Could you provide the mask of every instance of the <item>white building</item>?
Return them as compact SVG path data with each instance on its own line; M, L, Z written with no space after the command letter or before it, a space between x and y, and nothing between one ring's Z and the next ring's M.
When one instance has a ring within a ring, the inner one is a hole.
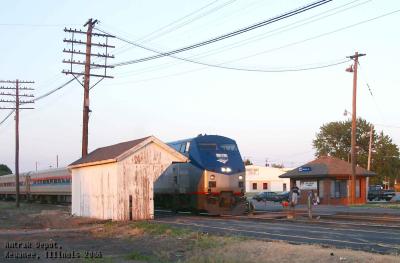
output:
M294 168L277 168L261 166L253 165L247 165L246 168L246 193L256 192L271 191L275 192L290 191L290 179L279 178L279 176L288 171L292 170Z
M187 158L153 136L150 136L145 138L121 143L97 149L86 156L76 161L69 166L72 174L72 214L80 216L90 217L102 219L123 220L133 220L152 219L154 214L153 186L156 179L174 162L186 162Z

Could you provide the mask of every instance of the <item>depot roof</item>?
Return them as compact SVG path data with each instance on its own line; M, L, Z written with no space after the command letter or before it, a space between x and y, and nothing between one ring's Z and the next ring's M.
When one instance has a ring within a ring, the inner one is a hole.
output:
M96 165L105 163L109 163L118 161L124 158L132 152L134 152L151 142L155 143L178 158L180 161L185 162L187 158L155 137L153 136L150 136L138 139L124 142L104 147L99 148L93 151L86 156L81 158L74 162L69 165L69 168L74 168L86 166Z
M352 174L352 170L351 163L342 160L331 156L323 156L296 168L283 174L278 177L283 178L290 178L294 179L309 178L319 178L341 176L349 176ZM357 165L356 170L356 176L373 176L377 174L367 170Z

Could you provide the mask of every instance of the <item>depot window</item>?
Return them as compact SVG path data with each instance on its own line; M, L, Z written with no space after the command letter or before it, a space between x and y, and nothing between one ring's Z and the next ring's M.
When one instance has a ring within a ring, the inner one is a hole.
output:
M216 181L209 181L209 188L215 188L216 186Z
M252 189L255 190L257 190L257 183L253 183L252 185Z
M347 180L332 180L331 183L331 198L346 198L347 196Z
M268 183L263 183L263 190L267 190L268 188Z

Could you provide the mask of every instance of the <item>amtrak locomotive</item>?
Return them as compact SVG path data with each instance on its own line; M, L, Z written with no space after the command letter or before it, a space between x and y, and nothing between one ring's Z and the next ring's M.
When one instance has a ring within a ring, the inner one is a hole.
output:
M173 164L159 177L154 186L155 200L156 207L177 210L185 210L195 212L207 212L211 214L234 213L241 214L249 210L249 204L244 196L245 186L245 168L239 151L235 141L226 137L215 135L199 135L198 137L167 143L172 147L189 158L189 163L177 163Z

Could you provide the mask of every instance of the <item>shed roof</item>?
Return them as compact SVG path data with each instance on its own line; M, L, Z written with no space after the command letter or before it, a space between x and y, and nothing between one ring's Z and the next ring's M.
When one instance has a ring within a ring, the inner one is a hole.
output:
M186 157L182 155L178 152L173 149L153 136L149 136L142 138L138 139L124 142L104 147L99 148L93 151L86 156L81 158L74 162L69 165L69 168L73 168L78 167L87 166L109 162L115 162L119 159L123 159L132 149L136 150L140 148L150 142L154 142L166 149L178 157L181 161L185 161Z
M294 169L283 174L278 177L283 178L291 178L295 179L308 178L316 178L333 177L343 175L352 175L352 170L351 163L342 160L331 156L323 156L312 161ZM361 176L372 176L376 175L375 173L367 170L361 167L357 166L356 169L356 175Z

